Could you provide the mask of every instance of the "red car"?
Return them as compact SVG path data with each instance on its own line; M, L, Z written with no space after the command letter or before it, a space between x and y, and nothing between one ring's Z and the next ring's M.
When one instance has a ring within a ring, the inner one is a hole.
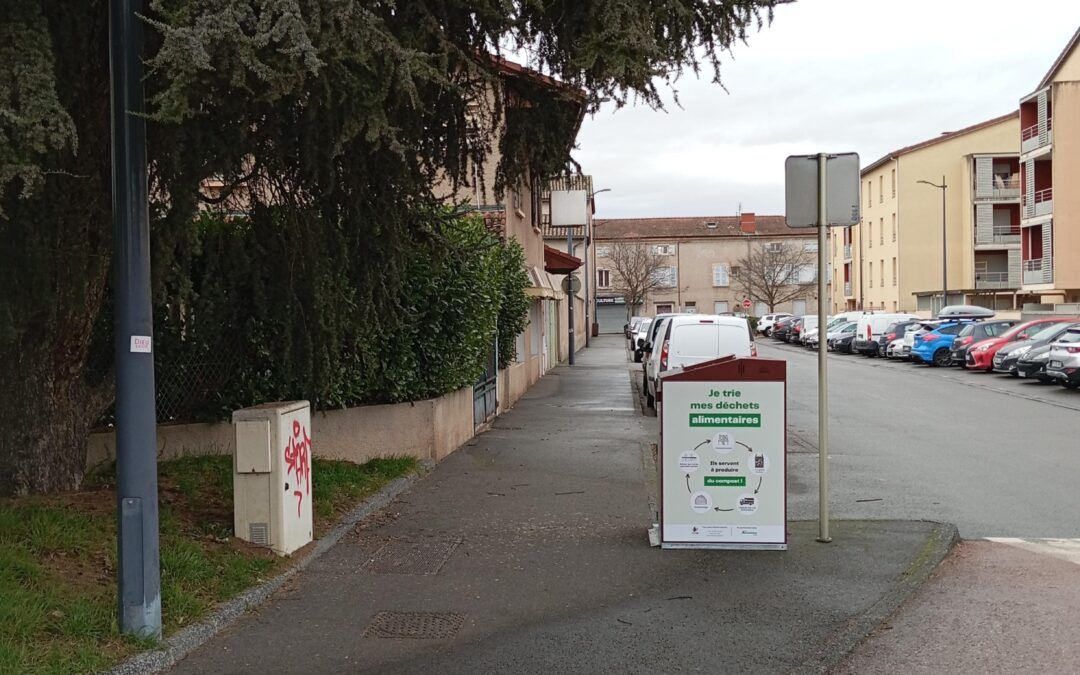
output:
M1066 322L1074 322L1078 319L1066 317L1054 317L1025 322L1015 325L1006 332L997 337L981 341L968 350L966 358L966 366L970 369L977 369L991 372L993 368L993 358L1000 348L1009 343L1014 341L1027 339L1050 324Z

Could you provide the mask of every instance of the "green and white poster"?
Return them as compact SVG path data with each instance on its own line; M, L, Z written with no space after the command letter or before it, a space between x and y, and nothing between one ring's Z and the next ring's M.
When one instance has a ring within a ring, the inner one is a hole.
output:
M786 528L785 383L781 381L680 381L677 377L662 383L660 472L661 484L661 545L665 548L728 548L787 549Z

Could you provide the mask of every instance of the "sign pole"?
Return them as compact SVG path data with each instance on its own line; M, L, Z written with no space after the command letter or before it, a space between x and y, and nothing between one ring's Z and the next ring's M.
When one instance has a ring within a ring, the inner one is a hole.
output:
M575 365L575 332L574 301L576 295L573 291L573 286L572 281L569 282L570 290L566 290L566 294L568 305L568 338L569 342L568 355L568 365ZM574 256L574 248L572 232L572 227L567 226L567 251L570 256ZM573 280L573 273L569 272L567 276L567 280Z
M826 343L823 337L827 339L827 261L826 257L828 217L827 210L827 171L828 155L823 153L818 155L819 174L818 197L818 318L819 343L818 354L818 401L819 405L818 418L819 429L818 440L819 462L819 533L817 541L824 543L832 542L829 532L828 473L828 409L827 386L827 352Z
M118 608L119 629L122 633L157 638L161 635L156 426L150 269L146 145L143 96L142 39L142 0L111 0L109 8L112 138L112 176L114 232L114 274L115 324Z

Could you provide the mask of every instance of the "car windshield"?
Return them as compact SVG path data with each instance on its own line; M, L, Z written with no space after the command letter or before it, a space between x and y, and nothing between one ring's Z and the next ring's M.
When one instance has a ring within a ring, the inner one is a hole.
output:
M958 334L959 337L963 337L971 335L975 332L976 324L969 324L964 326Z
M1053 324L1042 329L1030 337L1031 340L1050 340L1056 337L1068 329L1069 324Z
M1063 335L1056 341L1062 343L1067 343L1080 342L1080 331L1076 330L1070 330Z

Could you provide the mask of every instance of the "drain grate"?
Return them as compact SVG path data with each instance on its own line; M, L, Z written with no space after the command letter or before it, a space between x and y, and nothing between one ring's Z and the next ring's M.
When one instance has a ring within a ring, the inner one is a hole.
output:
M464 623L465 615L456 613L383 611L376 614L363 633L363 637L370 638L413 639L438 639L454 637Z
M438 573L460 543L461 539L426 539L415 541L396 539L385 543L363 566L364 570L377 573L392 574L434 575Z

